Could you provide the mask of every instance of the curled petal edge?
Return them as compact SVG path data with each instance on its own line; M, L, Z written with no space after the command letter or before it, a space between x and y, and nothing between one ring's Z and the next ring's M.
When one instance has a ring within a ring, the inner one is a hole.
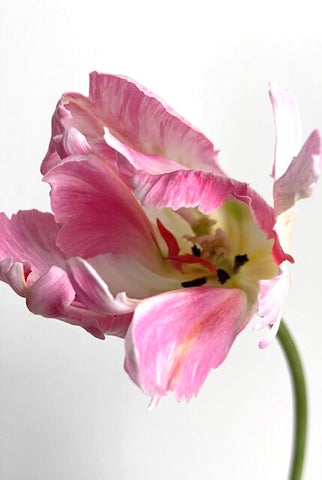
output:
M127 297L125 292L120 292L114 297L110 292L106 283L101 278L92 266L83 259L79 257L75 257L66 261L66 268L69 279L76 293L77 299L91 310L101 314L112 314L119 315L133 312L140 301L135 299L131 299Z

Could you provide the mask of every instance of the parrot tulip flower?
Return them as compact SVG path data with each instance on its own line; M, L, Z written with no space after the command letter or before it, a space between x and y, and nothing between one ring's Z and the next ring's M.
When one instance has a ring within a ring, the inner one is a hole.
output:
M261 316L257 327L277 324L288 287L287 263L294 260L288 253L287 233L294 214L294 204L299 199L309 196L318 177L321 163L321 138L315 130L300 150L297 105L291 94L274 86L270 91L277 133L276 154L274 169L274 207L269 206L264 199L248 185L228 177L218 164L218 153L209 140L152 93L131 80L117 76L91 73L89 97L69 92L60 99L53 117L51 142L41 168L45 181L50 184L53 215L32 211L20 212L9 220L3 213L0 219L0 278L26 299L28 308L35 314L57 318L82 327L97 337L116 335L125 338L125 368L132 379L146 394L156 399L172 391L178 400L188 400L198 393L210 370L219 366L225 359L236 337L258 311Z

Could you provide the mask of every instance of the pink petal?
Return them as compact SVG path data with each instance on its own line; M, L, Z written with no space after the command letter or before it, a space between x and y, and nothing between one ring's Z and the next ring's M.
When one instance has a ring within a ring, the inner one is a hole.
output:
M90 93L89 98L99 111L105 125L123 142L133 149L146 154L160 155L170 160L180 163L189 168L196 168L223 174L217 162L217 153L212 144L205 136L195 129L169 106L151 92L134 81L124 77L100 74L94 71L90 76Z
M88 98L76 93L68 93L63 95L56 108L52 122L52 136L47 154L42 164L41 171L45 174L68 155L84 153L84 146L90 145L92 153L99 155L95 147L98 140L104 137L107 144L113 148L125 158L137 169L143 168L155 173L173 170L184 167L200 169L223 174L217 162L218 153L208 139L151 92L133 81L120 76L104 75L93 72L90 77L90 94ZM73 130L73 135L70 135L69 130Z
M62 139L62 144L64 149L65 157L76 154L91 154L91 148L86 139L86 137L75 128L72 127L66 131Z
M52 135L47 153L41 165L41 171L44 175L52 168L58 165L63 158L76 153L80 154L84 153L84 148L87 148L89 139L98 137L103 135L103 127L100 121L95 115L95 110L88 99L81 94L73 93L65 93L58 103L52 119ZM72 129L72 133L68 132Z
M135 193L140 202L145 206L152 206L157 208L170 207L175 211L183 207L197 207L204 213L209 213L220 207L234 188L233 181L227 177L223 177L218 175L205 174L200 171L195 172L193 171L182 170L174 172L160 175L152 175L145 172L138 172L134 179ZM247 185L235 182L236 189L240 186L240 192L245 195L247 191Z
M280 314L276 319L274 323L270 329L268 334L259 342L259 348L262 349L267 348L272 342L275 338L277 334L282 319Z
M88 310L75 302L64 312L59 316L54 317L72 325L81 327L96 338L104 340L106 335L110 335L124 338L126 334L132 319L132 313L117 315L99 314L90 310Z
M57 244L67 253L72 256L92 257L107 252L128 254L140 259L145 263L154 264L159 261L160 253L155 241L151 225L142 209L126 186L108 166L95 157L91 156L85 157L70 157L70 160L51 170L44 178L52 185L51 197L53 210L57 221L64 224L58 236Z
M259 283L260 288L258 298L258 314L261 318L256 324L254 328L258 330L268 326L274 326L266 337L260 341L259 346L261 348L266 348L274 338L278 330L281 318L283 305L284 305L290 288L290 276L287 264L285 264L280 267L280 271L279 275L272 279L268 280L261 280Z
M61 164L66 159L72 155L88 155L93 154L104 160L109 166L120 173L120 177L126 179L133 176L134 167L132 167L123 155L113 148L109 147L104 139L106 131L94 105L92 105L89 99L79 94L73 93L68 93L63 95L57 106L52 119L52 138L51 138L48 151L41 165L41 172L44 174L48 173L51 169Z
M66 267L69 278L75 290L77 296L77 300L90 309L98 313L105 314L123 314L133 312L139 301L127 298L125 293L117 295L115 299L110 292L106 284L91 265L81 258L72 258L67 261Z
M291 160L298 152L301 146L302 136L302 131L298 103L293 93L287 90L281 88L274 84L270 84L269 94L273 110L273 114L275 127L275 155L272 175L274 179L279 178L286 170Z
M293 159L285 173L274 182L274 202L276 215L279 215L290 208L300 199L306 198L310 196L320 174L322 165L322 146L321 137L319 132L315 129L311 134L303 146L299 154Z
M105 130L104 139L107 145L115 150L121 155L117 162L122 165L125 159L129 162L130 166L126 167L129 169L133 166L132 172L132 176L136 170L143 170L152 173L164 173L187 168L180 164L161 155L142 153L132 148L116 138L106 127Z
M164 294L149 298L140 304L135 311L132 323L126 337L126 353L125 368L133 380L147 394L151 396L161 396L172 390L178 400L187 400L196 395L204 382L211 368L216 368L224 361L237 334L244 328L248 320L246 295L242 290L207 287L199 287Z
M80 303L74 304L75 292L65 270L65 256L58 248L55 243L60 227L56 224L53 215L32 210L30 211L21 211L11 217L11 221L4 214L0 214L0 279L10 285L17 294L27 298L27 306L33 313L48 317L53 317L84 328L92 334L100 338L104 338L105 333L124 337L132 317L132 314L113 315L99 314L91 310ZM127 299L121 296L119 301L125 303Z
M106 334L124 337L132 318L132 314L112 315L101 315L86 308L80 303L75 301L75 292L66 272L60 268L52 266L49 271L37 280L30 288L27 295L27 306L32 313L46 317L59 319L73 325L79 326L98 338L104 339Z
M13 263L11 258L7 258L0 263L0 280L5 282L9 284L18 295L25 297L28 290L28 286L26 282L24 265L20 262Z
M65 271L58 267L53 266L41 277L31 286L27 299L27 306L33 313L47 317L59 317L64 314L74 299L75 293L71 284Z
M10 257L13 264L17 262L28 264L32 270L28 278L28 282L32 282L48 270L51 265L64 265L64 255L56 245L56 241L59 230L59 227L54 220L54 216L48 213L43 213L36 210L29 211L20 211L9 219L3 214L0 214L0 261Z
M105 338L105 335L111 335L119 337L124 338L128 330L130 324L132 320L133 314L128 312L127 314L117 315L106 315L97 317L97 324L99 328L100 335L96 335L99 338ZM95 335L92 331L91 333Z
M159 175L152 175L145 172L138 172L134 179L135 193L140 202L145 206L160 208L169 207L175 210L185 207L197 207L203 214L209 214L213 212L222 205L225 200L234 198L247 204L252 212L255 220L262 231L266 233L268 239L275 238L275 244L273 254L277 264L285 260L292 260L290 256L286 255L281 248L274 227L276 221L274 211L259 194L250 188L248 184L239 182L230 178L208 173L181 170L180 171Z

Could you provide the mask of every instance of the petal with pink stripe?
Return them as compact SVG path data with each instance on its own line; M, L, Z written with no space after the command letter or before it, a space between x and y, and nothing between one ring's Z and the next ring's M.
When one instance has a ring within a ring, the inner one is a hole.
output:
M218 152L214 150L213 144L200 132L194 128L168 105L154 94L138 83L128 78L119 76L100 74L94 71L90 76L90 100L100 112L100 116L113 135L114 135L125 144L138 151L146 154L159 155L187 167L224 174L218 164L217 159Z
M126 337L126 351L125 368L136 384L147 394L153 397L163 396L172 390L178 400L188 400L195 396L204 382L210 370L219 366L225 359L238 333L246 326L248 319L248 311L246 295L242 290L208 287L201 287L162 294L145 300L137 308L134 314L133 320Z

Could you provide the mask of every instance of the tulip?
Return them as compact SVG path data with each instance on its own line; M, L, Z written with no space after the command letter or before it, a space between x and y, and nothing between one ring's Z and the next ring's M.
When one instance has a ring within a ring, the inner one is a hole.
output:
M54 215L33 211L20 212L9 220L3 213L0 219L0 278L26 299L28 308L35 314L57 318L82 327L100 339L113 334L125 338L125 368L132 379L146 394L157 400L172 391L177 400L188 400L197 394L211 369L219 366L225 359L235 339L257 312L261 315L257 328L274 325L270 338L262 340L261 346L267 346L278 327L283 303L288 289L288 262L294 261L288 253L288 237L297 200L309 196L318 177L321 164L321 137L314 130L300 150L298 145L299 135L297 105L291 94L275 86L270 89L277 135L273 173L274 183L274 207L269 206L263 198L247 184L230 178L218 165L218 152L209 140L152 93L126 77L91 73L89 97L74 93L66 93L59 102L53 117L51 142L41 168L45 181L51 185L51 202Z

